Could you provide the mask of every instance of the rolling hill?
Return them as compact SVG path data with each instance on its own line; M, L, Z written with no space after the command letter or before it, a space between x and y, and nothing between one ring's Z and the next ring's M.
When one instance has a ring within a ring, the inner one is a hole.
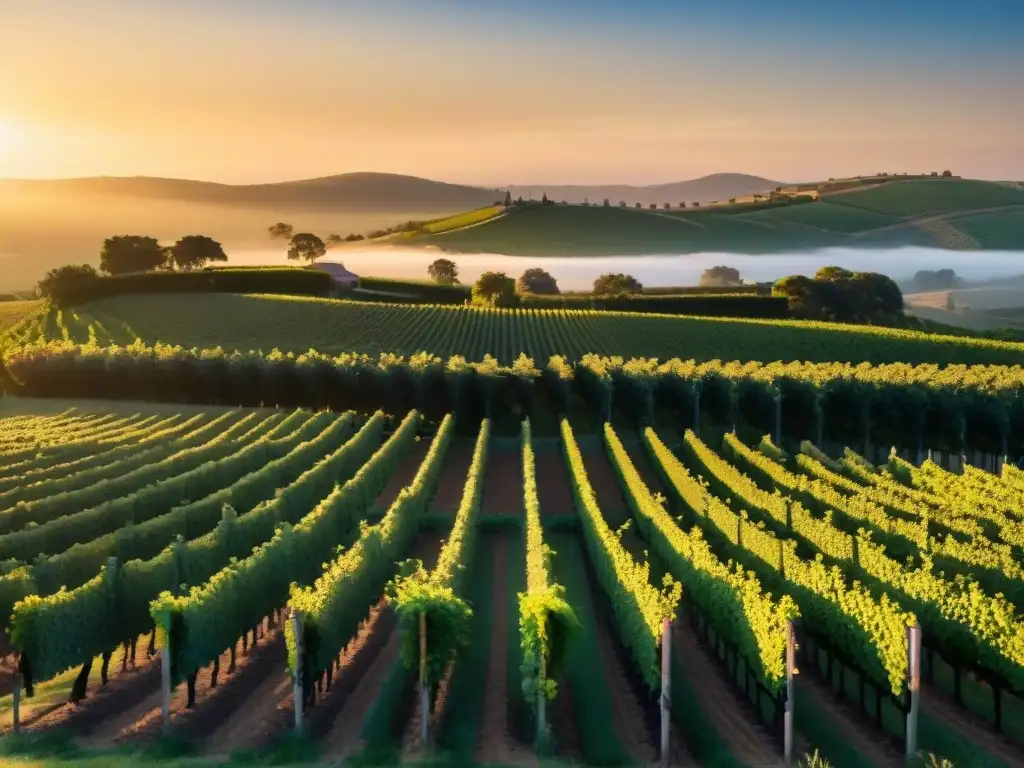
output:
M835 194L827 194L815 201L792 205L755 204L695 209L574 205L525 206L465 229L425 231L406 238L407 242L454 251L546 256L571 256L673 254L704 252L772 253L838 246L873 248L891 248L911 245L960 250L1000 249L1024 250L1024 190L995 183L954 178L902 180Z
M674 208L681 202L712 202L772 190L784 183L757 176L739 173L717 173L696 179L648 186L614 185L527 185L496 186L510 189L514 197L540 199L544 193L552 200L579 203L588 201L600 204L607 197L614 205L623 200L631 205L639 201L642 205L670 203Z
M410 176L380 173L350 173L313 179L254 185L232 185L199 181L146 177L105 177L47 180L0 180L0 196L78 195L85 198L112 196L176 201L193 204L304 210L339 210L363 212L450 211L487 205L504 195L493 190L441 182Z

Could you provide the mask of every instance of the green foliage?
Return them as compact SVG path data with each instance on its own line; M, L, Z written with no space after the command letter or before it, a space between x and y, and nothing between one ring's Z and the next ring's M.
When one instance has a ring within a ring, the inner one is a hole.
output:
M292 238L294 229L292 225L283 222L279 222L268 227L268 233L271 238L279 238L289 240Z
M42 322L27 325L17 344L68 339L82 345L94 339L98 345L131 345L140 335L150 346L162 341L211 350L221 345L230 350L274 349L300 356L314 348L329 355L387 352L411 356L425 350L443 357L458 354L475 361L490 353L506 366L522 352L540 361L559 354L576 361L585 353L668 359L682 355L699 360L792 360L794 348L800 350L799 360L818 362L932 364L1018 364L1024 344L1010 341L925 333L916 330L803 321L682 317L662 314L530 309L496 309L467 306L416 306L345 300L232 295L177 295L173 296L122 296L89 305L59 319L54 311ZM201 277L205 272L189 275L171 274L158 277ZM287 400L266 401L292 405Z
M515 288L515 281L503 273L490 271L482 274L472 286L472 301L475 306L482 307L499 308L514 307L519 303Z
M61 307L68 306L93 295L97 281L102 279L92 265L69 265L49 270L46 275L39 283L37 287L38 296L54 306Z
M179 239L169 250L174 266L179 269L187 271L201 267L211 262L227 262L228 258L219 242L207 236L201 235L189 235Z
M308 261L311 265L318 258L326 255L326 247L322 240L316 235L309 233L297 233L290 238L287 256L288 260L303 260Z
M642 293L643 287L640 282L630 275L619 273L604 273L594 280L593 293L597 295L609 294L614 295Z
M365 530L355 544L330 563L314 584L305 588L292 584L289 605L302 615L305 679L309 680L328 667L354 635L370 607L383 592L387 578L395 570L395 564L410 547L418 529L418 521L426 513L428 504L435 490L442 466L454 432L454 419L448 414L439 426L430 448L412 482L402 490L379 524ZM286 627L290 666L295 672L295 645L294 628L290 622Z
M825 267L818 272L813 280L801 275L795 275L778 279L773 289L773 295L787 298L793 315L805 319L852 323L867 323L884 321L901 313L903 308L903 299L899 288L892 279L877 273L853 273L837 267Z
M548 295L555 295L560 293L556 280L550 273L540 268L530 268L525 271L516 282L516 293L521 294Z
M581 453L568 421L564 418L561 423L562 444L571 480L575 505L582 522L585 542L600 583L612 606L620 639L631 655L642 677L652 692L660 685L660 650L663 620L673 619L681 594L681 585L666 574L661 592L649 581L649 563L637 563L605 521L588 478Z
M353 532L361 534L365 514L414 440L421 421L420 415L412 410L388 440L353 477L335 490L293 526L286 524L277 530L271 539L254 550L251 555L224 568L205 583L191 588L188 594L178 598L166 591L151 603L150 612L157 624L169 629L172 672L177 680L204 666L275 609L286 602L291 584L308 584L314 581L335 553L337 546L351 540Z
M479 513L491 422L485 419L481 424L460 505L449 537L442 548L435 569L429 573L418 559L402 563L402 573L388 584L387 595L399 618L402 641L402 657L407 668L420 669L422 663L428 685L432 687L443 677L448 665L469 641L469 626L472 610L464 598L465 585L463 579L465 569L472 561L477 534L476 518ZM421 616L425 617L426 639L426 660L420 658L420 628Z
M536 706L538 687L542 688L545 699L553 699L557 692L557 678L562 674L568 643L580 626L572 608L565 599L564 587L554 582L550 570L551 549L544 542L535 472L535 457L532 446L532 433L529 420L524 420L521 427L523 464L526 556L526 591L519 594L519 632L522 655L522 693L531 706Z
M100 271L112 275L139 272L146 272L165 267L168 261L168 255L165 249L160 246L156 238L136 235L118 235L104 240L100 256Z
M449 259L443 258L438 258L428 266L428 274L433 281L440 285L458 285L458 269L456 264Z

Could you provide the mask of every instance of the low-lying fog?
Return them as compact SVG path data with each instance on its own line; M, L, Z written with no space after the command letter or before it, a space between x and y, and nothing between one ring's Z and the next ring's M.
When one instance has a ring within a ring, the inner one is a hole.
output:
M340 262L357 274L392 277L427 278L427 265L439 257L449 258L457 264L461 282L472 282L484 271L502 271L515 278L530 267L541 267L553 275L563 290L585 290L591 288L594 279L603 272L624 272L634 275L643 285L697 285L703 270L716 265L725 265L738 269L745 281L767 281L791 274L812 275L821 266L834 265L857 271L881 272L898 280L911 278L917 270L951 268L961 277L972 281L1024 274L1024 252L975 251L964 252L914 247L880 250L839 248L783 254L743 255L716 253L614 257L549 257L537 258L491 254L451 254L429 249L379 247L365 248L345 247L330 251L323 260ZM286 264L284 249L276 250L229 250L230 263L242 265Z

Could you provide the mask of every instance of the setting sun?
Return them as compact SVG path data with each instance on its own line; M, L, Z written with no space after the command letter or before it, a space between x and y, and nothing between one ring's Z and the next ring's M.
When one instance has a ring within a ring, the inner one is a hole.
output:
M13 121L0 115L0 156L13 151L23 135L22 129Z

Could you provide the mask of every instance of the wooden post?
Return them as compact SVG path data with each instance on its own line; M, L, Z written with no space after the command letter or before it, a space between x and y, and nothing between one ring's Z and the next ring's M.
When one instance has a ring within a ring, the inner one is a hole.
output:
M536 744L539 748L544 738L546 730L546 702L547 700L545 692L546 666L546 660L544 654L540 652L539 657L539 667L537 691L537 721Z
M165 734L170 730L171 674L170 627L165 627L164 645L160 648L161 662L161 694L162 726ZM170 622L170 617L165 615L164 620ZM156 631L154 627L154 636Z
M671 684L671 626L669 617L665 617L663 621L661 687L661 731L660 738L661 764L662 768L667 768L670 764L670 738Z
M921 630L919 624L908 628L908 652L909 656L908 683L910 694L910 707L907 715L906 730L906 757L908 761L915 758L917 749L918 719L920 700L920 686Z
M303 679L304 650L303 645L303 624L301 612L293 609L291 615L292 629L295 640L296 652L295 668L293 674L294 730L296 735L301 735L303 730L303 716L304 702Z
M794 685L794 676L797 672L795 661L795 632L794 625L791 620L787 625L786 670L786 699L784 717L784 760L787 767L792 765L793 749L793 714L795 694Z
M13 725L13 731L16 733L20 732L20 707L22 683L22 675L20 672L15 674L13 696L13 707L12 711Z

